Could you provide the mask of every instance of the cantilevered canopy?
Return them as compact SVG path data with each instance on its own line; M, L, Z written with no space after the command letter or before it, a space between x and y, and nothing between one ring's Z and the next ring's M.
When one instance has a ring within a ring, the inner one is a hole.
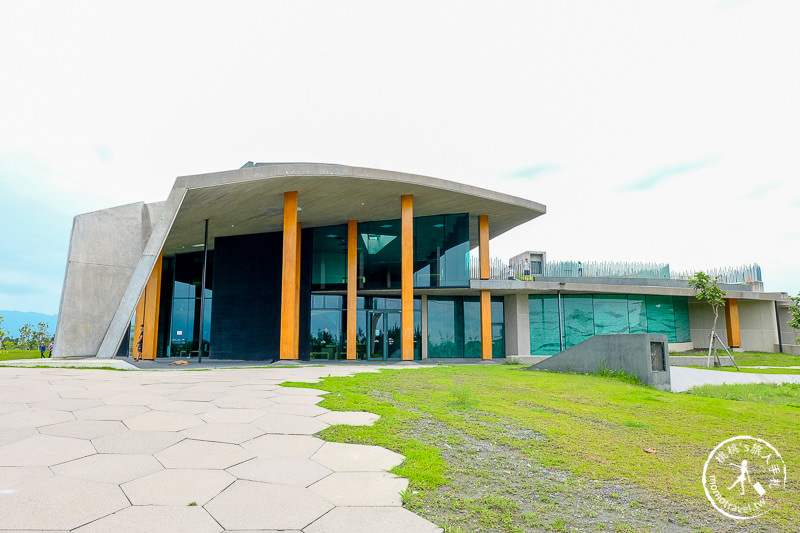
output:
M398 172L327 164L289 163L276 163L216 173L177 178L171 197L186 191L164 246L165 255L197 250L204 237L204 220L209 218L209 242L212 247L214 237L281 231L283 222L283 194L288 191L298 191L298 220L304 228L343 224L349 220L370 221L400 218L400 195L413 195L414 217L440 214L467 213L472 217L488 214L491 239L546 212L544 205L514 196L441 179ZM471 225L470 242L473 247L478 245L477 222Z

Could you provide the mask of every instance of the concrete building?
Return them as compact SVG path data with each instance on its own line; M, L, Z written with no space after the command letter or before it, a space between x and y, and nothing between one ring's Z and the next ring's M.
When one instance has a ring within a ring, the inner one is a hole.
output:
M222 359L405 359L471 357L487 359L517 355L551 355L600 333L648 333L668 335L672 351L707 346L711 312L695 299L685 280L589 276L580 262L572 272L547 277L544 252L527 252L512 258L510 267L490 259L489 240L546 212L545 206L525 199L444 180L396 172L322 164L248 164L239 170L178 178L167 200L153 204L135 203L75 217L57 326L54 357L112 357L128 354L141 338L143 358L200 356ZM731 346L764 351L790 350L795 337L777 321L787 301L785 294L759 292L759 282L730 286L721 335ZM526 257L535 273L524 275ZM470 250L479 251L470 262Z

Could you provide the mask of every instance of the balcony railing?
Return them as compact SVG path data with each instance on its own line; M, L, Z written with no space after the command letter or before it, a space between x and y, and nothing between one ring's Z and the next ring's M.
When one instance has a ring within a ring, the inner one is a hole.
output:
M553 277L560 278L578 277L595 278L628 278L678 280L686 280L698 271L671 271L669 264L659 263L597 261L549 261L545 264L531 263L531 277L536 279ZM762 281L760 265L754 263L750 265L705 269L700 269L713 278L719 276L723 284L740 284ZM509 273L509 263L499 258L491 258L490 263L490 278L497 280L513 278L520 280L524 279L523 264L513 264ZM480 279L480 264L477 255L470 255L470 279Z

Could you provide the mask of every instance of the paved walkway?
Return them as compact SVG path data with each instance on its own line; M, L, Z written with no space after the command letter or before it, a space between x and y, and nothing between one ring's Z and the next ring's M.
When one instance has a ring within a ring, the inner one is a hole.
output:
M79 532L216 533L220 531L306 533L388 533L441 531L437 526L402 508L400 494L408 481L386 472L403 461L403 456L379 447L324 442L312 435L332 424L369 425L379 417L373 414L332 412L318 406L324 390L279 387L283 381L315 382L321 377L378 371L376 367L334 366L192 371L136 372L58 368L0 368L0 531Z
M671 385L672 392L684 392L697 385L749 384L762 383L771 383L775 384L786 383L800 383L800 374L765 374L696 369L670 365Z

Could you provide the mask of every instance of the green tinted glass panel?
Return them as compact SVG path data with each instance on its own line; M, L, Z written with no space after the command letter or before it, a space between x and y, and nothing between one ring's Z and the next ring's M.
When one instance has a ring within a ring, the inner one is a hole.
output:
M565 333L565 349L580 343L594 335L593 305L592 296L576 295L562 296L562 303L564 315Z
M456 343L455 330L455 303L452 299L438 298L434 299L429 297L427 302L428 306L428 357L460 357L461 355Z
M646 302L648 325L648 333L668 335L668 342L676 342L675 338L675 327L673 305L673 300L671 296L655 296L647 295Z
M315 359L339 359L343 358L344 354L342 350L341 335L342 314L341 310L333 310L320 309L311 311L310 329L311 333L310 339L311 357Z
M558 305L557 295L529 295L530 342L532 355L552 355L560 352Z
M401 234L400 219L359 223L357 240L359 288L371 289L400 288L401 272Z
M673 298L673 302L675 325L675 342L691 342L688 308L688 299L685 297L676 297Z
M599 335L618 334L629 334L628 315L628 303L626 295L595 295L593 298L593 303L595 334Z
M481 330L480 303L477 298L465 297L463 302L464 318L464 357L470 357L477 358L481 357Z
M629 295L627 298L628 311L629 331L632 334L640 334L647 333L647 315L644 295L640 296Z
M314 289L322 289L341 288L346 286L347 266L347 225L313 228L312 277L312 285Z

